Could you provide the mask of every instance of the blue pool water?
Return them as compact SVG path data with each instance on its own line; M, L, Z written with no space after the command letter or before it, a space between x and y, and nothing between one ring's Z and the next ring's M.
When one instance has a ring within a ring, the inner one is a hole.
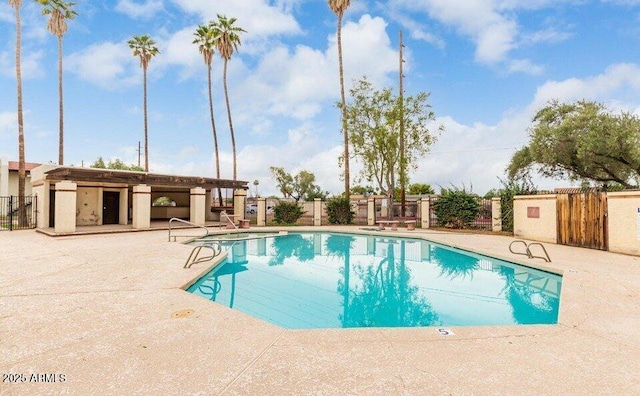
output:
M557 275L418 239L392 238L375 235L355 235L324 233L291 233L274 237L222 242L228 252L227 259L191 286L188 291L271 323L288 328L402 327L537 324L557 324L562 277Z

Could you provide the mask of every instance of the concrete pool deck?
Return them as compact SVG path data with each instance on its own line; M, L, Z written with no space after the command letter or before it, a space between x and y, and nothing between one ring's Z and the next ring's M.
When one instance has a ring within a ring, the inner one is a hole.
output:
M442 336L433 328L317 330L286 330L182 291L182 287L207 270L207 262L188 269L181 268L192 248L181 244L167 242L167 231L73 236L54 238L32 231L0 232L0 365L3 376L0 395L72 394L77 395L106 394L206 395L219 394L531 394L640 394L640 257L549 244L545 244L553 261L548 267L564 272L559 325L529 326L453 327L454 336ZM512 237L415 230L384 233L392 236L423 236L431 240L529 264L542 264L542 260L520 260L507 251ZM359 230L355 227L295 227L295 231ZM33 382L32 374L45 374L59 382ZM23 374L26 382L7 383ZM193 314L183 317L179 312L192 309Z

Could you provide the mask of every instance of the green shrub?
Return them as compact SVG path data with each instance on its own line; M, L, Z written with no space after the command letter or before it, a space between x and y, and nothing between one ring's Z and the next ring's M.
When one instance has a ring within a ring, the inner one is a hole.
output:
M329 223L334 224L350 224L353 220L355 213L351 209L350 199L342 197L337 197L332 199L327 202L327 209L328 219Z
M298 204L294 202L289 202L283 201L275 205L273 209L274 213L274 221L279 224L295 224L297 221L304 213L302 209Z
M480 205L477 196L462 189L455 188L453 189L443 189L442 194L438 199L434 205L434 210L438 220L438 225L448 228L466 228L477 218L480 210Z

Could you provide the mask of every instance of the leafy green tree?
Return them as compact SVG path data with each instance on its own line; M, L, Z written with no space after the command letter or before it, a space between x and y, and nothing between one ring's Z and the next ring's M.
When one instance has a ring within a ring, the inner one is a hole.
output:
M281 167L272 167L270 169L273 176L280 191L285 198L292 198L297 202L304 197L312 199L316 197L322 198L326 198L329 192L322 192L321 188L315 184L315 175L312 173L302 169L298 174L294 175L289 174Z
M149 172L148 145L148 126L147 103L147 70L151 58L161 53L155 45L157 43L148 35L143 35L141 36L135 36L130 40L128 42L129 47L133 50L133 56L138 56L140 59L140 64L143 70L143 101L144 123L144 136L145 162L144 171Z
M336 15L338 19L337 24L337 44L338 52L339 74L341 101L340 103L342 128L344 144L344 151L342 155L342 162L344 166L344 181L345 189L344 194L347 199L350 195L350 188L349 141L347 107L345 95L342 43L342 22L344 14L350 5L350 0L328 0L328 4L331 9Z
M422 92L414 96L403 96L404 106L400 103L399 98L393 94L391 88L376 91L369 81L364 77L351 88L351 102L347 108L351 143L354 156L360 159L363 165L361 173L361 177L370 182L374 182L387 197L389 203L393 202L394 190L397 185L396 175L401 174L400 153L400 118L402 113L404 124L404 153L405 169L415 171L417 159L427 154L436 137L429 129L428 123L436 118L427 101L429 94Z
M118 158L117 158L112 161L110 160L106 165L103 158L100 157L89 166L92 168L108 169L119 170L144 171L144 168L134 165L128 165Z
M428 184L414 183L408 186L408 193L412 195L426 195L435 194L435 193L434 189Z
M539 172L545 176L575 180L591 180L606 186L611 183L616 183L630 189L640 184L640 117L629 113L613 114L603 105L595 102L581 101L573 103L562 103L552 100L547 106L537 112L533 120L533 125L530 130L530 143L514 154L507 169L509 177L527 176L535 165L539 166Z
M371 186L370 185L366 186L357 185L352 187L351 188L351 193L359 195L372 195L377 194L377 191Z
M58 164L63 166L64 158L64 138L63 93L63 49L62 40L68 29L66 21L74 19L79 14L72 8L77 4L73 2L66 2L63 0L35 0L43 7L42 14L50 16L47 24L47 28L53 35L57 37L58 45L58 79L59 101L59 155Z
M234 25L237 20L236 18L227 18L225 15L217 14L218 22L213 22L209 25L213 30L215 43L219 53L224 60L223 75L223 82L231 140L232 144L233 158L233 180L237 180L236 148L234 131L233 126L229 98L227 83L227 68L228 62L231 58L233 52L238 50L238 46L241 44L240 33L247 32L243 29Z
M313 201L317 198L320 198L322 200L326 200L329 195L329 191L322 191L320 187L316 185L314 185L304 196L304 200L307 201Z

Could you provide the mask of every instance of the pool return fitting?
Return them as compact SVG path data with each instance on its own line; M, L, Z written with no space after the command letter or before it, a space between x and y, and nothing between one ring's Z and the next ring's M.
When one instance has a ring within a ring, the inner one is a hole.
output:
M552 262L546 249L542 244L537 242L533 242L528 244L523 240L513 240L509 246L509 249L511 253L519 255L524 255L530 258L539 258L544 260L547 262ZM531 251L531 246L540 246L544 252L544 256L538 255L534 255ZM522 243L525 248L525 252L518 252L513 250L512 246L517 243Z

